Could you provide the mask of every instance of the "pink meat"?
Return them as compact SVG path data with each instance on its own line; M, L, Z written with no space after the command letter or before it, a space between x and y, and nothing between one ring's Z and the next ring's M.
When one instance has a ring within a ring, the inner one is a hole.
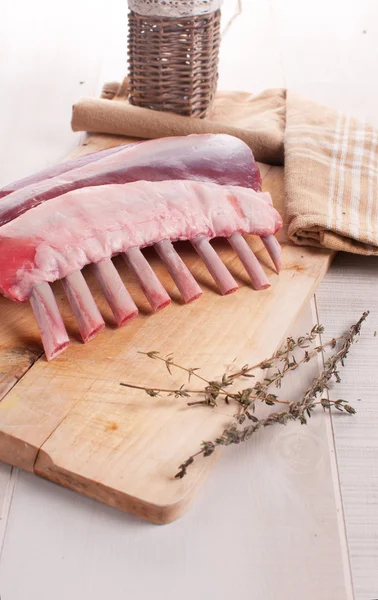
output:
M176 284L183 302L190 302L202 295L202 290L175 249L169 236L160 240L159 235L169 235L158 218L155 227L156 235L130 246L133 234L139 231L151 232L150 205L145 212L146 219L136 228L133 210L143 199L140 192L133 194L131 204L125 208L121 202L115 203L109 195L116 188L134 189L119 184L140 179L163 182L171 186L169 179L186 180L249 188L261 191L261 176L250 149L241 141L226 135L197 135L184 138L178 137L113 148L66 162L9 185L0 190L0 257L0 291L14 299L23 301L29 297L40 331L47 359L52 360L69 345L68 335L48 281L61 278L84 343L93 338L105 325L80 269L93 260L92 269L100 284L118 325L123 325L138 314L138 309L124 285L110 257L119 252L113 246L117 223L121 223L123 234L118 230L118 249L120 236L122 256L138 281L153 311L161 310L170 303L170 298L140 249L144 245L153 244ZM219 233L220 216L213 205L216 218L206 230L193 228L190 239L184 223L171 239L189 239L207 267L221 294L227 294L237 290L237 283L209 242L213 235L225 235L244 266L255 289L266 289L271 283L240 231L260 234L278 273L281 265L281 248L267 225L266 206L259 224L261 197L253 213L253 228L235 229L240 223L230 220L232 226ZM191 194L184 190L182 210L186 210L184 219L201 214ZM71 202L83 204L77 215L65 213L66 205L55 204L57 198L67 196ZM243 218L237 197L228 193L227 200L239 218ZM131 213L125 223L118 217L117 210ZM150 203L156 201L151 184L147 184ZM172 202L164 215L165 220L172 219ZM110 240L107 246L96 237L96 233ZM109 229L103 227L102 216L107 214ZM55 206L38 206L50 199ZM101 185L109 191L98 196ZM72 202L72 195L76 189L81 192ZM95 207L87 212L95 194ZM248 202L256 202L256 195L251 195ZM100 204L104 202L110 205L106 211ZM88 229L92 214L97 217ZM195 193L204 188L198 183ZM277 225L282 224L278 215ZM11 222L12 227L2 225ZM192 216L192 202L195 210Z
M155 244L163 240L190 240L202 238L229 237L235 232L248 233L264 237L272 235L282 226L282 219L273 206L269 194L234 186L220 186L216 184L190 181L176 180L157 182L138 181L134 183L106 185L72 191L53 199L49 202L25 213L15 220L0 228L0 292L14 300L25 301L30 297L32 290L42 282L51 282L76 272L89 263L96 263L117 254L126 252L131 248L141 248Z
M123 147L116 152L113 148L108 154L77 166L72 162L69 170L62 172L62 167L56 167L56 175L53 169L46 179L40 180L41 173L25 187L22 181L7 187L16 189L0 201L0 226L10 221L34 207L46 201L76 189L107 184L119 184L142 180L154 181L171 180L191 180L243 187L261 191L261 176L251 151L244 142L231 136L206 134L158 139Z
M17 190L21 189L30 185L38 183L44 180L53 178L69 171L85 165L91 162L97 161L105 157L120 151L127 147L124 145L122 146L117 146L112 148L94 152L68 160L40 171L36 173L11 183L0 189L0 199L8 195ZM128 147L135 145L131 143Z

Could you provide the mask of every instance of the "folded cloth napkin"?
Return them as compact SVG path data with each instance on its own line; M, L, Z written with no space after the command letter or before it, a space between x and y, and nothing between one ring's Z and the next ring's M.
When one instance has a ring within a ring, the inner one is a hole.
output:
M143 138L154 138L195 133L227 133L240 138L250 146L257 160L268 164L285 166L285 219L288 224L288 234L293 243L369 255L378 255L378 131L369 125L306 99L289 90L279 89L268 90L256 96L242 92L218 92L206 119L190 118L133 106L127 102L128 88L126 78L123 83L111 83L104 86L101 99L83 99L73 106L72 130L115 134Z

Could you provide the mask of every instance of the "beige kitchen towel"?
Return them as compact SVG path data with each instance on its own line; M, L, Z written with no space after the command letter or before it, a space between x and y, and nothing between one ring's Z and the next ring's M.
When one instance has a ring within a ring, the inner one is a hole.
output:
M218 93L211 112L206 119L184 117L171 113L160 112L130 105L125 97L118 95L109 100L114 92L114 83L104 86L101 99L83 99L73 106L72 127L74 131L87 131L129 136L147 139L195 133L226 133L240 138L253 148L256 160L270 164L283 164L284 154L282 134L285 119L284 94L283 90L270 90L255 98L250 93ZM127 86L123 85L122 89L126 90Z
M227 133L237 136L248 144L259 161L275 165L284 164L286 193L285 210L289 236L296 244L316 246L368 255L378 255L378 132L370 125L308 100L293 92L281 89L268 90L256 96L243 92L218 92L207 119L194 119L132 106L127 101L127 79L122 84L114 83L105 85L101 100L83 99L73 107L72 130L118 134L143 138L153 138L194 133Z

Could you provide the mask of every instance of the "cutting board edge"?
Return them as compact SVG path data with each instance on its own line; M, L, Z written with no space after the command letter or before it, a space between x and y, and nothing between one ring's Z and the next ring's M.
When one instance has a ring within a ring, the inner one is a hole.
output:
M150 523L158 525L170 524L184 515L196 496L198 487L203 484L210 474L214 464L218 459L221 453L217 453L207 459L206 468L202 469L196 478L195 483L183 497L170 504L160 504L141 499L131 495L121 490L117 490L97 481L70 472L61 467L57 469L49 455L44 450L40 448L34 466L34 474L44 479L78 493L116 509L132 515Z
M68 471L62 467L55 464L53 459L43 447L51 436L48 436L37 452L33 469L34 474L45 479L113 507L155 524L168 524L180 518L190 506L198 490L210 474L216 460L220 457L222 449L218 450L211 458L207 459L202 469L196 473L195 483L191 486L190 490L185 492L183 496L170 504L158 504L132 496L119 489L112 488L104 483L87 478L82 475ZM328 270L337 252L330 250L325 258L324 262L317 276L302 303L301 308L295 315L296 320L302 312ZM293 318L287 325L285 334L278 344L278 349L293 326ZM70 410L64 419L54 430L51 435L57 430L70 413Z
M0 461L11 466L16 467L28 472L33 472L34 465L39 453L40 448L3 431L0 431Z
M213 463L219 457L220 452L216 453L215 457L207 458L203 468L196 473L195 484L191 486L182 497L169 504L158 505L150 502L134 498L130 495L78 474L67 472L63 469L59 469L44 448L56 430L70 413L70 409L59 425L43 436L44 441L36 446L28 443L4 431L0 433L0 460L34 473L39 476L107 504L136 515L151 522L162 524L169 523L178 518L185 512L199 488L210 473ZM296 318L300 315L308 300L313 294L329 267L336 253L322 250L324 260L306 295L302 301L300 310L290 320L285 330L287 334ZM263 175L264 182L271 178L274 182L274 187L281 182L275 178L282 172L282 168L269 166ZM85 143L80 146L81 150L70 155L85 154L90 150ZM13 452L6 448L8 437L12 442ZM17 388L18 384L26 373L27 369L13 387ZM107 147L109 143L105 140L99 147ZM285 239L289 246L294 246L289 240ZM121 137L116 145L125 141ZM7 391L2 401L9 395ZM94 489L88 489L88 483ZM96 136L93 137L96 146ZM277 347L281 344L281 340Z

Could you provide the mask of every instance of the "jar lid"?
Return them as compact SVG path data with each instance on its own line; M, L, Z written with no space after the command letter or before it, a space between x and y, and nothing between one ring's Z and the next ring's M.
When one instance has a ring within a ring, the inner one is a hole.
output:
M140 15L173 18L182 18L207 14L214 12L221 7L223 0L128 0L129 9Z

